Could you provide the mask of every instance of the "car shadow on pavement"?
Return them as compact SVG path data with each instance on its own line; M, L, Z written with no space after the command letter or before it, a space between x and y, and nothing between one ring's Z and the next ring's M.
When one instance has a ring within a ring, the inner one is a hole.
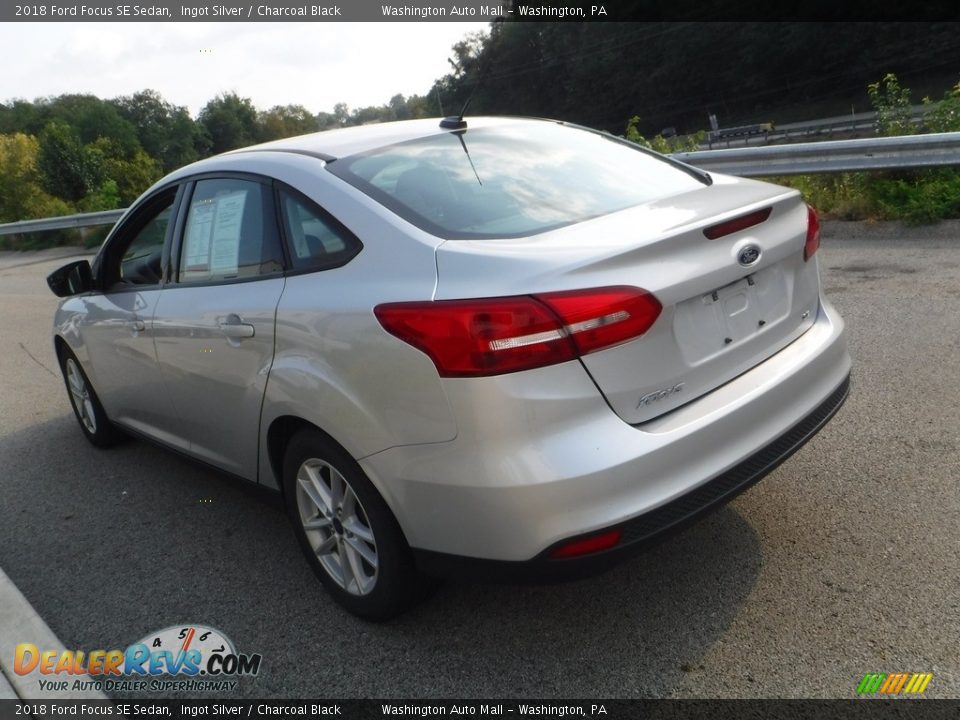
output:
M241 651L263 654L261 675L243 680L231 697L527 697L666 697L702 668L702 660L731 624L759 576L763 556L755 530L730 506L603 575L562 584L515 586L446 581L427 601L391 622L373 625L350 616L328 598L301 555L277 496L135 439L107 452L92 447L84 439L70 414L0 437L0 564L69 649L123 648L156 630L182 623L204 624L221 630Z

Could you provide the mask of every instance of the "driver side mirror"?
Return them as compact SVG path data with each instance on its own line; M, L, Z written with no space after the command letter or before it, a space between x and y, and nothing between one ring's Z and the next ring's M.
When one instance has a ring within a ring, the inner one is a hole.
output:
M50 274L47 278L48 286L57 297L66 297L80 294L93 289L94 284L89 260L80 260L65 265Z

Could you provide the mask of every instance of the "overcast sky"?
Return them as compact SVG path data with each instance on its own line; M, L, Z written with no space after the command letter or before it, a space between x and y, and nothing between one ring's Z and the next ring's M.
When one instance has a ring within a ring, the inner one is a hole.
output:
M450 47L467 33L487 29L487 23L394 22L390 23L111 23L2 23L0 31L0 102L67 93L91 93L106 99L148 88L157 90L167 101L188 107L193 115L218 92L235 91L262 110L280 104L302 104L313 112L330 111L337 102L345 102L352 108L384 104L395 94L426 94L435 79L449 72Z

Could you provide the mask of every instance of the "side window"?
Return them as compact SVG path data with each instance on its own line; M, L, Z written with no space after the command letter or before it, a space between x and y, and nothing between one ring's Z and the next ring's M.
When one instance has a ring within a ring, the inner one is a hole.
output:
M126 286L156 285L162 280L162 250L171 219L176 190L171 189L150 202L146 207L126 223L110 246L104 266L106 286L112 289L121 289Z
M360 241L339 222L306 197L289 189L280 189L281 216L288 242L293 270L322 269L341 266L354 257L362 248Z
M250 180L224 178L197 180L191 197L180 251L178 281L182 283L240 279L275 273L283 269L282 251L272 211L272 193L269 186Z

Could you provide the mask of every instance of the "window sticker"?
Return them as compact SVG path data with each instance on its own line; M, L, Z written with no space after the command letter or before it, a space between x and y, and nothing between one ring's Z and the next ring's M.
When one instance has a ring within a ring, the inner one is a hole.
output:
M185 235L185 257L184 270L189 271L199 271L206 272L208 268L211 231L216 210L216 203L212 198L192 204Z
M247 194L246 189L217 196L216 201L216 214L213 226L210 251L210 272L214 275L229 275L238 273L238 263L241 226Z
M204 276L229 276L238 274L239 245L242 222L248 190L237 190L192 203L185 234L183 271L194 280Z

